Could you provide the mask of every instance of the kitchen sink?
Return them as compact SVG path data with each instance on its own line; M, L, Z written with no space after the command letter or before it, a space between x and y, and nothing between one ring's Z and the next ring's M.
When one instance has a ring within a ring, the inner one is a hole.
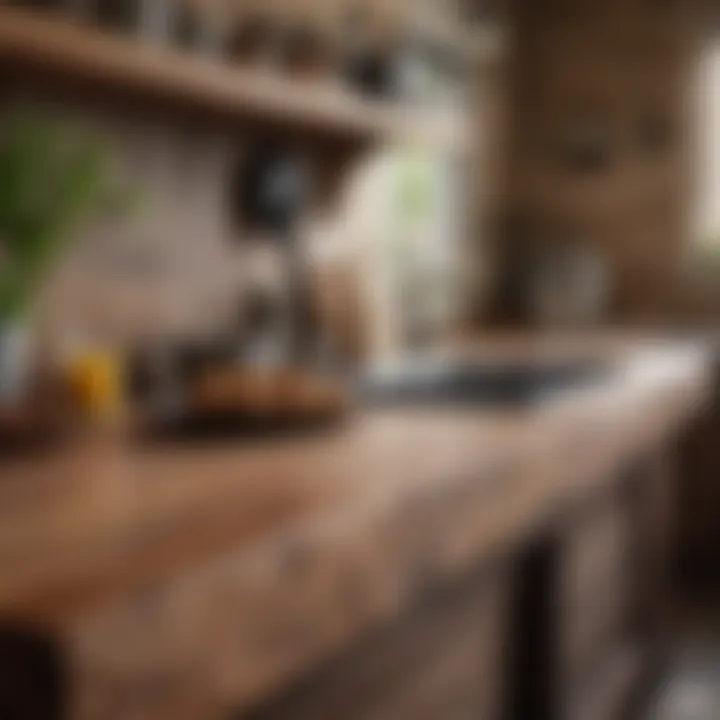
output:
M370 405L529 405L538 403L562 392L587 387L603 381L609 374L608 364L587 360L570 360L572 361L491 363L428 362L411 362L368 372L360 380L360 394Z

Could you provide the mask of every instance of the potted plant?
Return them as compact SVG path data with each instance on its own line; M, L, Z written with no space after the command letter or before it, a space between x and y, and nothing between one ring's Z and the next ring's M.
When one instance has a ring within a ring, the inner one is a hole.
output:
M30 338L30 314L37 291L56 258L81 223L118 196L110 181L108 149L100 139L89 134L86 128L77 127L48 113L19 108L10 111L0 121L0 407L18 401L25 389L29 366Z

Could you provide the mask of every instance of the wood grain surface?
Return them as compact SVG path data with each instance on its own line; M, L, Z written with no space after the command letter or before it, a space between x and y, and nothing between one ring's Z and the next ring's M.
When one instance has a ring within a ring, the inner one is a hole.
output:
M666 438L696 409L705 396L708 377L706 353L701 350L640 349L625 356L612 380L526 411L452 410L362 412L346 427L329 436L240 445L138 445L120 431L88 439L42 458L5 461L0 466L0 619L41 631L58 645L71 679L72 718L211 718L258 701L406 607L422 586L459 574L516 547L529 533L549 522L584 493L609 481L625 464Z

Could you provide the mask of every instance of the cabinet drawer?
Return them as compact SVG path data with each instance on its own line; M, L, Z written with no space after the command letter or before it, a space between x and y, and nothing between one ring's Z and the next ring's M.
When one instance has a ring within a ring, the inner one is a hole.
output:
M434 594L421 604L312 675L287 692L256 711L241 716L243 720L366 720L491 720L500 717L502 706L504 652L507 642L505 635L508 622L509 579L504 571L483 572Z

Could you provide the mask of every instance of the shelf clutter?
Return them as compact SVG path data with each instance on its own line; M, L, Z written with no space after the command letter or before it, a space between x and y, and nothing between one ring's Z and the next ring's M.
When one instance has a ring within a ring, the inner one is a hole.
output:
M300 38L296 38L294 59L299 64L286 74L264 64L239 64L211 52L186 52L172 45L155 42L142 34L114 33L64 14L0 4L0 62L25 65L37 70L136 97L151 97L170 106L191 108L210 116L220 116L239 121L253 120L274 125L286 131L301 130L333 140L362 145L403 142L428 144L442 151L456 151L463 146L464 134L463 112L426 104L420 109L412 105L349 87L329 72L311 72L301 63L309 57ZM382 81L382 70L369 65L358 72L369 83Z

